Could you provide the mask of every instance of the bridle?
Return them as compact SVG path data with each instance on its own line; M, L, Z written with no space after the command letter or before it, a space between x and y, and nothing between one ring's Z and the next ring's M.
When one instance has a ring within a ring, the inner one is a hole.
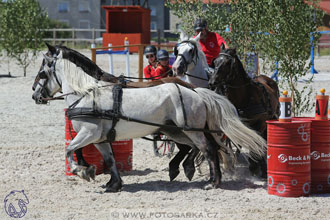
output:
M38 73L32 88L34 92L38 84L41 88L40 92L36 101L40 104L45 104L49 102L47 101L54 100L63 99L63 97L72 94L74 94L74 92L69 93L65 94L55 97L51 97L51 96L45 87L49 79L44 69L43 69L38 72ZM57 48L56 53L53 54L53 60L51 63L47 64L50 67L49 74L53 74L58 85L62 88L62 85L56 73L56 69L57 57L59 53L59 48L58 50ZM45 79L44 83L42 84L40 83L40 79ZM43 98L43 94L47 96Z
M244 87L250 84L250 81L242 85L237 86L233 85L232 85L228 82L225 81L227 80L222 80L217 83L212 85L213 89L215 87L218 92L220 87L221 93L226 94L229 87L230 88L239 88ZM234 79L234 77L232 77L234 67L236 60L237 59L233 56L227 53L219 53L218 59L220 56L224 56L228 58L231 62L230 67L230 71L228 75L227 76L228 81ZM215 69L214 74L217 74L219 70L219 66L216 66ZM232 79L230 78L231 76L232 78Z
M175 46L174 51L175 56L178 57L180 56L182 59L184 64L185 70L184 72L186 72L189 64L194 63L195 65L197 64L197 60L199 59L197 46L195 44L188 40L184 40L186 41L183 41ZM182 44L184 43L191 44L193 47L193 52L190 54L192 55L192 59L188 61L187 60L183 53L178 53L178 51L177 47ZM196 57L195 61L193 58Z
M184 75L185 75L202 80L208 81L209 80L201 77L200 77L192 75L187 73L188 65L191 65L189 64L194 63L194 65L196 65L199 58L197 45L192 42L188 40L185 40L176 45L174 49L174 53L176 57L180 56L182 58L184 65ZM188 61L187 60L184 55L185 54L179 53L177 47L184 43L191 44L193 47L193 52L191 54L192 59ZM196 59L193 58L195 57Z

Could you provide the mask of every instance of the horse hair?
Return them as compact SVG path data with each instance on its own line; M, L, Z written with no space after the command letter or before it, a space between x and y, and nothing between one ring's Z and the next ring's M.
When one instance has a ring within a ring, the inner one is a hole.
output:
M68 60L73 63L78 67L79 67L86 73L94 78L98 80L102 80L111 82L115 83L119 81L117 79L115 76L104 71L88 58L82 54L76 51L71 49L64 46L55 46L62 50L63 56L63 58ZM105 77L108 80L104 80Z

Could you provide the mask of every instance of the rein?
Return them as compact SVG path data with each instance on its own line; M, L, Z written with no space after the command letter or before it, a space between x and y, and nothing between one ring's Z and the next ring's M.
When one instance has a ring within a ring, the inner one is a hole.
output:
M41 99L45 101L58 100L63 100L64 98L65 97L69 95L75 94L75 92L71 92L71 93L62 94L62 95L55 97L49 98L51 97L47 98L41 97Z

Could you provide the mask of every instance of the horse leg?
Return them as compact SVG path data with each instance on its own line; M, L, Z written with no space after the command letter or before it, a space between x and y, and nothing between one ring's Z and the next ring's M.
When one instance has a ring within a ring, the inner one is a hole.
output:
M78 165L80 165L88 167L89 165L85 160L82 153L82 148L78 149L75 151L75 152L77 159Z
M199 152L200 152L198 148L194 147L193 147L191 151L188 155L184 162L183 161L184 172L186 177L191 181L194 175L196 169L195 168L195 159Z
M106 185L106 191L104 192L117 192L121 190L122 186L122 181L118 170L116 166L114 155L113 153L111 144L107 142L102 142L104 143L95 144L96 148L99 150L103 157L107 167L109 168L111 177L109 181Z
M94 166L89 167L88 171L86 166L79 165L75 162L73 157L73 153L79 149L80 149L87 145L97 141L100 137L97 132L92 132L91 129L90 129L83 127L78 133L75 138L71 141L66 150L66 157L68 160L69 165L72 172L74 174L88 181L90 181L91 174L96 172L96 167Z
M173 181L178 175L180 171L179 170L179 166L181 162L189 152L191 149L192 148L188 145L187 145L176 143L176 144L179 149L179 151L171 161L170 160L169 167L169 171L170 181Z
M212 188L218 188L220 187L221 179L221 172L219 163L218 150L218 146L210 143L208 143L207 146L206 154L205 155L209 165L210 169L210 183L212 184ZM206 189L208 189L208 186L206 186Z
M253 175L258 176L262 178L267 178L267 163L266 156L265 154L262 158L254 160L250 158L249 159L249 169L252 174ZM267 131L266 129L263 133L262 137L266 140L267 140Z
M82 150L84 149L80 148L75 151L75 152L78 164L79 165L86 167L88 168L84 171L83 170L83 174L89 176L94 180L95 180L96 173L96 169L95 165L91 165L86 162L83 156Z
M209 165L210 170L211 182L213 188L217 188L220 186L221 178L221 174L218 155L218 145L215 145L208 141L204 133L198 132L186 132L187 136L192 140L195 145L203 154L207 160ZM205 189L209 189L209 185L208 184L205 188Z

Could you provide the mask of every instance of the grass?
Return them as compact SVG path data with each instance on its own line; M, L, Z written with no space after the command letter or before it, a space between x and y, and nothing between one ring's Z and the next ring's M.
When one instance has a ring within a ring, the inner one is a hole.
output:
M324 48L320 49L320 56L329 56L330 54L330 48Z

